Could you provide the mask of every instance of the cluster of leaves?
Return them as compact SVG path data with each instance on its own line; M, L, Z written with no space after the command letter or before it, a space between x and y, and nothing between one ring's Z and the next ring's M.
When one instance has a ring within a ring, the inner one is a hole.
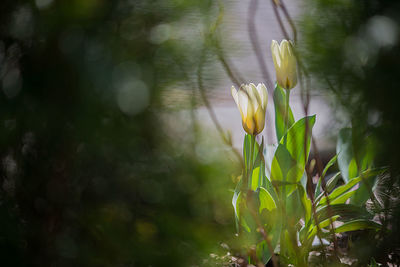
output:
M351 129L344 129L340 132L337 147L337 154L328 163L320 176L314 191L307 194L305 188L312 188L310 175L307 171L312 131L315 121L315 115L305 117L295 122L290 106L288 110L288 120L285 119L285 92L277 85L274 94L276 126L276 133L279 143L274 148L272 160L267 159L263 143L259 145L255 140L255 136L246 135L244 141L244 151L245 171L235 190L232 203L235 210L236 220L239 232L247 237L248 247L255 246L255 256L249 258L250 262L268 262L275 253L279 251L279 258L280 262L297 266L307 266L308 257L310 252L322 247L327 241L334 242L337 233L366 229L378 230L380 225L372 220L374 215L366 210L365 203L370 197L375 179L385 169L374 169L372 163L372 154L371 149L367 149L363 155L354 155ZM337 161L340 171L327 179L328 171ZM340 180L344 181L343 185L337 186Z
M302 60L313 79L314 86L324 95L329 96L333 104L338 121L352 125L354 141L358 140L362 142L363 136L368 135L374 138L376 149L375 163L381 166L388 166L389 170L383 179L380 179L376 192L382 204L381 212L384 225L392 230L381 236L379 242L361 242L351 250L358 255L359 259L368 262L364 255L373 255L381 263L392 263L396 265L400 265L400 193L400 152L400 110L398 106L400 79L399 81L400 69L398 63L400 59L400 41L399 37L400 21L400 6L398 1L388 0L379 1L373 0L360 1L354 0L347 1L337 0L328 1L322 0L310 0L305 2L305 8L299 24L299 30L303 39L299 47ZM357 151L363 148L354 143Z

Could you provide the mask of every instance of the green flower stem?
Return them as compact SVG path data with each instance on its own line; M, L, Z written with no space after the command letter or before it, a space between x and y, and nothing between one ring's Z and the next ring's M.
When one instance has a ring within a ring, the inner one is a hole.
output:
M287 219L286 212L286 186L287 185L283 184L282 189L282 207L283 225L281 234L280 239L280 255L284 255L285 251L284 247L285 241L285 237L284 233L287 226L286 219ZM285 113L284 117L285 121L284 139L284 143L286 146L287 140L287 135L289 119L289 107L290 89L286 89ZM286 177L283 177L283 182L286 182Z
M285 120L284 140L284 144L286 145L287 141L287 135L289 119L289 103L290 93L290 89L286 89L286 97L285 114L284 118ZM283 199L284 207L286 207L286 186L283 186L282 192L283 194ZM286 182L286 177L282 177L285 179L282 181Z
M289 125L288 127L289 121L289 103L290 93L290 89L286 89L286 96L285 109L285 113L284 117L285 121L285 129L284 134L288 131ZM287 140L287 135L285 135L284 142L285 145Z
M251 187L251 183L252 183L251 179L253 170L253 164L254 164L253 160L254 154L255 136L253 135L251 135L251 139L250 156L250 160L248 174L248 182L247 180L248 189L252 188Z

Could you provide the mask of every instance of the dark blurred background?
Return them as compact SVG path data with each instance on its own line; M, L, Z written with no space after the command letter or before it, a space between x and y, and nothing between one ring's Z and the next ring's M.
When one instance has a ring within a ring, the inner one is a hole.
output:
M378 212L388 230L378 237L365 236L356 241L350 250L360 261L360 266L365 266L368 262L368 257L375 257L379 262L392 261L399 265L400 253L400 208L399 203L400 139L400 38L400 1L382 0L351 1L331 0L309 0L305 2L304 15L299 23L302 37L301 47L302 56L314 80L313 89L324 93L337 111L335 116L340 120L345 121L356 130L353 138L354 148L359 151L366 145L363 141L367 135L374 140L376 153L375 162L377 166L389 166L389 173L378 181L376 195L383 206Z
M187 134L175 135L167 130L162 115L163 111L162 90L179 82L187 82L187 76L196 71L202 42L201 29L208 27L208 18L212 15L213 1L81 0L62 1L50 0L21 1L7 0L0 2L0 160L0 266L179 266L200 265L213 252L226 253L226 246L221 246L222 241L234 237L233 213L229 188L234 185L230 177L232 169L225 156L214 157L212 161L199 160L194 150L195 122L188 123L170 117L168 124L185 130ZM208 151L205 145L202 153L206 158ZM200 37L194 41L189 38L194 35ZM187 86L189 96L193 88Z

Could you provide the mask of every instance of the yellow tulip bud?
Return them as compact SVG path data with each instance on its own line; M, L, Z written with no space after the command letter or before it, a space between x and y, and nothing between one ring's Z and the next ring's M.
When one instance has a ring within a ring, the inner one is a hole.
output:
M242 85L237 91L233 85L231 91L233 97L237 105L239 110L242 117L242 124L244 129L248 134L252 135L256 135L260 133L263 129L265 124L265 115L267 104L268 97L267 90L264 84L259 84L256 86L251 83L248 85Z
M297 69L296 58L293 49L293 43L286 40L282 40L280 46L277 41L273 40L271 46L272 56L276 72L276 78L279 85L285 89L291 89L296 86L297 82Z

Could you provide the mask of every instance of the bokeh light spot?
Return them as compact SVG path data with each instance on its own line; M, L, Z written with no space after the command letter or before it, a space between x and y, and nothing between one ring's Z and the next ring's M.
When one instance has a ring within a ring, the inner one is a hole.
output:
M35 0L36 5L39 9L43 9L48 7L52 4L53 0Z
M134 115L141 112L148 106L150 98L150 94L146 84L142 81L137 79L133 79L129 81L125 81L118 89L117 96L117 102L119 107L121 111L129 115Z
M17 69L15 68L8 71L3 79L2 84L3 91L5 95L9 98L13 98L17 96L21 89L22 85L22 79L20 73L21 72Z
M150 36L149 38L150 42L156 44L160 44L168 40L170 37L171 28L170 25L166 24L161 24L152 28L150 32Z

